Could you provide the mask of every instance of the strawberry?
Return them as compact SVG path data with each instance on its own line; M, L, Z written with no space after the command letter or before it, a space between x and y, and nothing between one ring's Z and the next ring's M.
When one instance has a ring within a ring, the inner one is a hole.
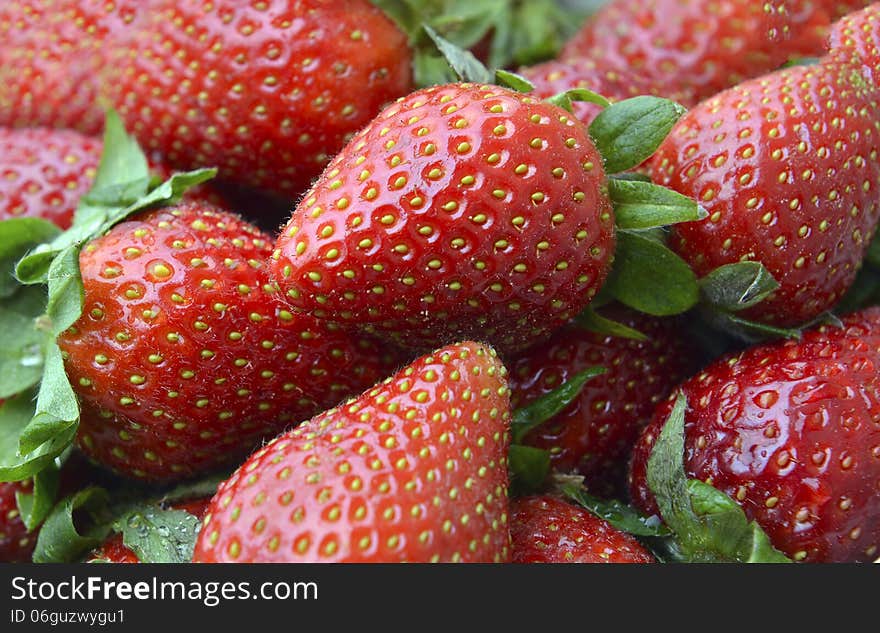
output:
M101 141L72 131L44 129L23 129L19 130L0 128L0 220L21 216L41 217L65 229L69 227L79 198L89 190L94 179L101 152Z
M512 561L516 563L653 563L654 558L634 537L615 528L606 521L585 510L550 496L531 496L513 500L511 507Z
M612 206L606 191L602 158L582 125L563 109L496 86L464 83L425 88L399 100L353 138L304 197L276 243L271 273L294 307L320 318L377 331L401 344L418 349L468 337L487 340L507 352L529 346L572 317L593 298L606 277L615 243Z
M788 68L742 84L700 104L681 119L653 158L654 180L702 203L710 216L704 221L679 224L672 230L671 245L701 276L724 264L750 260L761 262L781 286L766 300L743 313L749 318L781 326L795 325L811 319L833 306L853 282L880 215L875 189L880 176L877 94L862 65L826 56L818 65Z
M788 0L786 4L792 23L792 29L796 43L795 56L815 56L824 54L826 43L830 28L835 21L870 4L872 0Z
M718 361L680 387L688 402L685 414L685 469L688 475L711 484L740 503L748 517L762 526L775 547L795 560L811 562L871 561L877 557L880 543L880 394L877 369L880 357L880 307L845 316L840 327L824 326L805 332L801 341L784 341L755 347ZM649 453L674 404L672 398L659 407L634 448L630 477L631 494L636 504L648 513L658 512L644 477Z
M640 429L649 419L656 405L694 369L695 349L682 334L682 323L673 319L655 319L629 311L617 311L613 317L644 334L648 339L639 340L595 333L576 324L558 330L549 341L528 351L510 364L511 404L517 410L555 389L581 371L590 367L604 367L608 372L588 381L575 401L554 417L525 436L523 443L550 451L553 468L561 472L578 472L587 477L591 490L619 480Z
M103 543L88 554L85 558L85 562L96 563L141 563L136 553L124 544L123 535L118 533L111 536ZM169 505L171 509L185 511L201 520L204 516L207 510L210 498L202 498L183 502L174 503Z
M223 0L218 2L180 3L175 0L154 0L149 14L121 37L115 38L105 79L105 95L147 150L161 152L173 167L188 169L210 164L218 166L222 178L292 197L301 192L352 134L369 121L385 103L409 91L411 84L410 58L405 37L384 14L365 0Z
M783 1L759 2L747 0L616 0L603 6L565 46L562 58L583 57L594 59L603 70L637 77L664 96L692 94L693 104L743 80L777 68L788 59L790 52L788 28L790 19Z
M0 481L0 562L26 562L30 560L36 541L36 532L29 533L20 516L16 500L16 492L31 493L33 489L33 481L29 479L24 481L4 483Z
M0 51L0 125L16 127L40 126L70 128L92 135L100 132L104 119L104 110L97 100L98 72L105 61L106 46L111 34L124 32L144 10L146 3L142 0L5 0L0 8L0 36L4 44Z
M59 339L67 373L82 403L78 443L91 458L121 474L151 480L181 478L245 456L260 439L308 417L376 381L386 370L376 348L366 341L350 338L308 317L288 312L275 296L265 275L264 262L272 251L270 238L232 215L200 203L182 203L177 206L147 212L123 223L86 245L79 258L84 287L83 315Z
M509 558L507 446L509 399L505 370L490 348L468 342L446 347L416 361L356 399L320 415L267 444L248 459L220 488L212 500L195 548L194 562L263 562L503 562Z

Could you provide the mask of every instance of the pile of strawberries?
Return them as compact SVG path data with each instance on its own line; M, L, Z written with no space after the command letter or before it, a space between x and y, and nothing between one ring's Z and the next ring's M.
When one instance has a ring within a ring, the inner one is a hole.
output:
M0 10L0 483L0 560L158 562L872 562L880 555L880 246L872 246L880 210L880 3L812 0L611 0L589 18L550 61L490 72L482 62L506 29L484 19L458 47L455 33L430 29L438 3L349 0L10 0Z

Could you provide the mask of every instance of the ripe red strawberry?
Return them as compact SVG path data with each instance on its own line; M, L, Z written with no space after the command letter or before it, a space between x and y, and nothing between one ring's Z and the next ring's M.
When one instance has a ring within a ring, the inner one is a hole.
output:
M141 562L136 553L123 544L123 534L114 534L98 547L89 553L86 557L85 562L95 562L125 564L123 563L136 564ZM211 498L203 498L184 502L169 504L171 509L186 511L201 520L204 516Z
M688 402L685 418L685 466L688 476L708 482L739 502L750 519L757 521L777 548L794 559L812 562L870 561L877 558L880 539L880 403L880 307L845 316L842 328L826 326L806 332L801 341L788 341L755 347L717 362L680 387ZM649 513L658 511L645 481L647 459L654 442L672 408L672 400L661 405L635 447L631 469L631 494L637 505Z
M291 196L299 194L354 132L368 122L384 104L411 89L410 57L405 35L378 9L365 0L222 0L210 3L181 3L176 0L153 0L151 13L113 43L116 49L105 76L106 95L146 150L162 152L173 167L188 169L211 165L219 167L221 178Z
M551 451L552 468L561 472L578 472L586 477L591 489L622 481L629 454L641 428L650 418L656 405L695 368L695 349L683 335L681 323L675 320L652 318L632 312L618 311L612 317L650 337L644 341L599 334L575 325L562 328L546 343L529 350L510 364L511 402L513 409L519 409L557 388L588 367L604 367L608 372L588 381L575 401L554 417L526 435L524 443Z
M270 238L234 216L197 202L152 211L115 226L110 232L86 245L79 258L85 290L83 316L59 340L69 377L80 398L82 411L77 442L90 457L119 473L150 480L181 478L246 455L256 442L331 405L373 383L387 371L375 346L346 336L306 316L288 312L268 284L264 264L270 253Z
M792 21L792 32L795 42L795 56L819 56L825 54L826 42L830 28L835 21L850 13L855 12L871 4L871 0L787 0L786 7Z
M654 563L654 557L633 537L615 528L606 521L585 510L550 496L533 496L513 500L511 506L512 559L514 563Z
M30 493L33 488L33 481L29 479L24 481L4 483L0 482L0 563L29 562L36 543L36 532L29 532L22 520L17 506L16 497L16 492Z
M509 555L507 440L509 408L506 372L491 349L468 342L449 346L420 359L356 399L320 415L276 439L255 453L221 486L212 501L197 542L194 562L507 562Z
M788 27L790 20L783 0L760 2L753 0L615 0L603 6L568 43L563 51L563 57L583 57L595 59L603 70L636 76L663 95L692 94L696 102L749 78L771 71L787 61L790 52Z
M0 88L0 125L16 127L44 126L75 129L87 134L98 134L103 127L104 110L97 100L98 72L104 62L107 41L110 34L125 31L146 8L143 0L5 0L0 8Z
M851 13L833 25L829 38L828 46L831 56L863 65L864 70L875 83L880 69L880 9L880 5L875 3L861 11Z
M496 86L455 84L419 90L386 109L336 157L296 209L276 245L271 272L294 306L315 316L380 332L404 345L419 348L469 338L487 340L505 351L523 348L541 338L576 314L591 300L606 277L615 242L612 207L606 191L603 161L584 128L560 108Z
M880 216L876 189L880 180L880 133L876 90L860 66L828 58L817 65L790 68L744 83L699 105L682 118L656 153L653 162L654 180L700 202L710 215L705 221L680 224L673 228L670 244L702 276L722 265L747 260L760 261L781 285L769 299L746 311L743 316L779 325L795 325L813 318L834 305L852 283Z
M0 128L0 220L21 216L41 217L65 229L69 227L78 201L91 187L100 158L102 144L100 140L85 136L74 131L43 129L12 129Z

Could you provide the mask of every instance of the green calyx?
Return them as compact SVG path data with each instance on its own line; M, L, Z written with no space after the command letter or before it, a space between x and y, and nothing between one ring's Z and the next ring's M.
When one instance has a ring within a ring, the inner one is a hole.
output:
M9 398L0 409L0 481L17 481L37 476L38 490L49 490L38 476L45 469L57 465L56 461L74 440L79 420L79 404L65 372L63 356L55 338L73 325L82 314L84 290L79 268L79 254L83 246L133 214L158 206L176 203L187 189L214 177L216 170L208 169L176 174L158 185L151 177L146 158L132 137L127 134L118 116L110 111L106 120L103 154L92 190L80 200L71 228L63 232L42 220L14 219L0 222L0 294L4 298L0 313L0 387L0 397ZM45 510L45 496L36 494L36 499L22 502L22 509L39 516Z
M579 2L579 7L566 8L556 0L372 0L373 4L384 11L409 37L414 54L414 74L418 87L447 83L456 79L444 57L438 54L431 37L426 33L425 26L457 48L479 50L488 65L494 68L513 68L553 58L565 43L578 29L585 18L597 8L594 3Z
M81 490L49 506L44 524L39 532L33 562L76 562L89 550L96 547L113 533L122 535L124 545L133 551L142 563L185 563L191 561L200 526L200 520L189 512L167 507L172 503L212 497L220 484L230 473L223 472L175 487L157 496L155 492L142 491L135 485L124 490L109 491L93 486Z
M686 397L679 392L672 411L655 443L647 464L647 483L656 500L664 523L674 534L674 542L668 549L673 558L686 562L703 562L779 563L791 561L772 546L767 536L757 523L748 520L741 507L724 493L703 482L688 478L684 466Z

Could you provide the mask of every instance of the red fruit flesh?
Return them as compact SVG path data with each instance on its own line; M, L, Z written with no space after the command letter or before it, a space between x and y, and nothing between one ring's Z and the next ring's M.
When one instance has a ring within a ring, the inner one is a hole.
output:
M524 348L546 336L588 304L606 277L615 242L612 210L605 187L603 162L584 128L562 109L494 86L457 84L421 89L394 104L355 137L335 159L298 206L277 242L271 272L294 306L321 318L374 331L417 350L469 337L488 341L505 352Z
M825 59L820 65L787 69L744 83L703 103L683 117L652 159L654 180L702 203L710 215L703 221L675 225L670 243L701 277L720 266L745 260L760 261L781 285L769 299L742 314L746 317L783 326L796 325L812 319L834 305L852 283L880 217L876 188L880 178L880 129L875 90L856 66Z
M516 563L655 563L653 556L634 538L587 511L550 496L534 496L514 500L511 505L511 529L513 548L512 560Z
M410 55L405 37L384 14L365 0L269 0L262 2L223 0L211 3L181 3L176 0L154 0L151 15L114 42L115 54L106 73L105 93L132 132L146 148L162 153L174 167L188 169L215 164L223 179L289 196L298 195L354 133L374 116L384 104L411 89Z
M832 0L788 0L786 4L788 13L791 17L792 31L795 49L794 56L820 56L825 53L829 31L833 23L846 15L857 11L869 5L872 0L852 0L848 1Z
M14 217L41 217L65 229L69 227L79 198L89 190L94 179L102 147L100 140L85 136L73 131L42 129L0 129L0 221Z
M695 368L695 349L683 336L681 323L675 320L662 320L620 311L614 318L642 332L650 339L643 341L598 334L577 326L570 326L560 330L545 344L535 347L510 364L511 402L514 409L522 408L561 385L579 372L591 367L604 367L608 372L588 381L575 401L554 417L529 433L524 440L526 444L550 451L553 469L562 472L577 472L585 476L590 489L603 489L622 481L629 454L641 428L650 418L656 405Z
M717 362L680 387L688 401L685 422L685 466L688 476L708 482L739 502L750 519L756 520L767 533L774 546L799 562L851 562L875 560L880 546L880 384L880 308L873 308L843 318L843 329L827 326L806 332L802 341L788 341L757 347ZM672 408L672 398L658 408L652 422L643 432L634 450L630 477L631 495L637 505L650 514L658 510L646 483L646 463L654 443Z
M490 350L473 342L446 347L422 358L358 398L325 413L270 442L247 460L215 495L196 544L194 562L506 562L509 557L507 438L509 407L505 370Z
M288 312L267 283L263 264L269 256L270 238L234 216L197 203L183 203L175 207L152 211L120 224L84 248L79 259L85 288L83 317L58 340L66 359L65 367L83 406L77 442L90 457L121 474L153 480L179 478L228 463L248 453L259 440L306 418L375 382L388 371L381 354L371 343L346 336L309 317Z
M127 547L123 542L123 534L115 534L94 550L88 554L85 562L95 562L124 564L122 563L136 564L141 562L136 553ZM206 498L180 503L170 504L171 509L186 511L201 520L205 515L210 499Z

